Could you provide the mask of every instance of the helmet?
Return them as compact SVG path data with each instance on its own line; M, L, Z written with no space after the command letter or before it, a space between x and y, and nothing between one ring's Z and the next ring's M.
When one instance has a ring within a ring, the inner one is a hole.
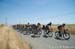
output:
M62 26L65 26L67 24L63 23Z
M51 22L47 25L51 25L53 23Z
M37 25L42 25L39 23L37 23Z

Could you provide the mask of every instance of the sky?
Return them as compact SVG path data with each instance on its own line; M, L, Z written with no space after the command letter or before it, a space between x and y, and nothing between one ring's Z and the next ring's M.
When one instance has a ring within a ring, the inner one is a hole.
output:
M42 24L46 24L50 22L52 22L54 24L59 24L63 23L70 24L75 24L75 0L0 0L0 23L2 23L7 24L5 23L13 25L11 24L25 24L29 22L29 23L33 24L34 22L34 24L38 23L38 22Z

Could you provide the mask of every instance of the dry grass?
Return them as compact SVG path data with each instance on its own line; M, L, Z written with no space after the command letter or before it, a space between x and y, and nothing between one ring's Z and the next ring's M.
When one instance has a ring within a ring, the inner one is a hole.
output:
M66 26L68 27L70 33L74 35L75 35L75 24L71 24Z
M4 26L1 27L0 25L0 49L30 49L28 43L22 39L18 33L15 33L17 32L10 27Z

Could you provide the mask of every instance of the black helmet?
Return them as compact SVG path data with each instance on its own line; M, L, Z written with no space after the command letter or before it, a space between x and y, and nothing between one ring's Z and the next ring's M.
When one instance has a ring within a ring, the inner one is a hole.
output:
M65 26L67 24L63 23L62 26Z
M51 25L53 23L51 22L47 25Z
M37 25L42 25L39 23L37 23Z

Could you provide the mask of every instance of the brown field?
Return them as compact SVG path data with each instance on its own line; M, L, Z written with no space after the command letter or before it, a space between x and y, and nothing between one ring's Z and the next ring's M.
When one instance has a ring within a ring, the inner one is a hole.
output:
M28 43L22 39L20 35L14 30L13 31L12 27L4 26L0 26L0 49L30 49Z
M75 35L75 24L68 24L67 26L66 24L66 28L69 30L67 31L73 35ZM57 26L59 25L53 25L52 28L53 26L53 30L54 32L57 31Z

